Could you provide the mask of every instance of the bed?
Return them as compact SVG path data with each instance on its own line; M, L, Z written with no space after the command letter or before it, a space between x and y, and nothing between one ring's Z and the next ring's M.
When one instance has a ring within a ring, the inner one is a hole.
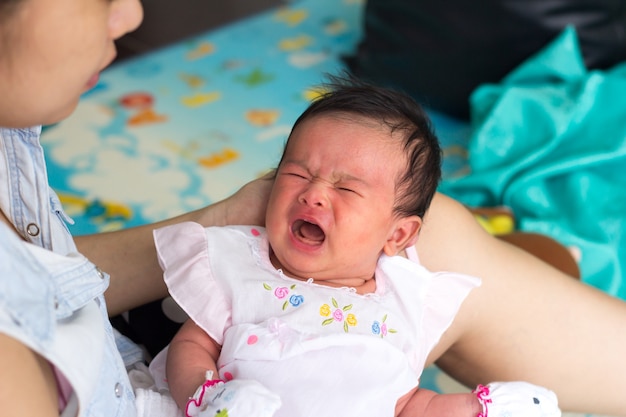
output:
M361 36L362 0L297 0L284 7L275 8L115 65L105 71L96 87L84 95L75 113L62 123L44 128L42 140L49 166L50 182L75 223L69 227L75 235L120 229L152 222L206 205L226 197L248 181L261 175L276 165L292 123L315 95L314 86L323 81L323 73L335 73L345 68L343 57L354 50ZM429 111L444 150L444 179L453 179L469 172L468 144L471 134L471 124L434 111ZM466 390L435 367L429 367L422 377L421 386L443 392L456 392Z

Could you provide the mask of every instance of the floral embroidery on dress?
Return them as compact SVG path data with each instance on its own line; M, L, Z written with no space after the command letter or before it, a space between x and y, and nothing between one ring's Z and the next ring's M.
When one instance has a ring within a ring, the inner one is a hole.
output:
M264 282L263 284L264 289L268 291L273 292L273 295L279 300L285 300L282 306L282 310L286 310L289 305L296 307L300 306L304 301L304 297L299 294L290 294L296 287L295 283L289 287L279 286L275 288Z
M321 306L319 311L321 316L326 317L330 317L322 321L322 326L328 325L334 322L343 323L343 329L347 334L349 331L349 326L353 327L357 325L357 321L356 316L352 313L344 314L353 308L352 304L347 305L340 308L338 302L333 298L331 298L332 308L329 304L324 304Z
M380 322L376 320L372 323L371 330L374 335L378 335L382 338L386 337L389 333L397 333L397 330L389 328L388 327L386 323L386 321L388 316L389 315L385 314Z

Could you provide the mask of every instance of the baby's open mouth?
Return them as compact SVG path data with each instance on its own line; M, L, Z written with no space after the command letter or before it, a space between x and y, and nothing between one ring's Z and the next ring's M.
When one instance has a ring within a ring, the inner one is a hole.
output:
M310 244L321 244L325 239L325 234L323 230L317 225L304 220L298 220L293 223L292 227L292 231L295 236L304 242Z

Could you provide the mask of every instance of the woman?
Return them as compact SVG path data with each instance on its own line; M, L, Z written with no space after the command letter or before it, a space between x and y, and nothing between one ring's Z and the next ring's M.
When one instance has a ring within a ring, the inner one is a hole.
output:
M0 0L0 127L0 207L0 383L0 415L68 416L81 415L133 416L135 412L132 393L106 314L112 315L167 295L156 257L151 232L156 227L188 219L207 225L261 223L270 181L258 180L228 199L213 206L154 225L72 240L62 222L62 213L56 196L48 190L42 151L38 139L39 129L28 127L58 122L72 112L83 92L96 84L99 72L115 58L114 40L137 27L142 18L139 0ZM626 399L620 389L626 385L626 360L619 360L626 347L626 304L577 282L522 251L497 240L484 232L462 205L442 195L435 196L416 246L424 265L432 270L451 270L481 277L484 285L470 294L454 323L428 358L468 385L494 380L521 379L551 388L558 393L562 408L626 416Z
M0 126L7 127L0 130L0 341L2 379L0 386L0 415L67 416L82 415L133 416L135 412L132 390L108 320L103 294L109 278L79 255L60 217L58 198L48 191L43 155L38 140L39 129L27 126L55 123L73 111L82 93L96 84L99 72L115 58L114 40L138 26L143 16L139 0L23 0L1 0L0 6ZM98 253L95 262L103 262L102 269L112 274L110 287L111 312L119 311L165 294L154 252L150 229L145 227L110 237L86 237L78 242L85 254ZM217 222L222 213L219 206L182 217L205 223Z

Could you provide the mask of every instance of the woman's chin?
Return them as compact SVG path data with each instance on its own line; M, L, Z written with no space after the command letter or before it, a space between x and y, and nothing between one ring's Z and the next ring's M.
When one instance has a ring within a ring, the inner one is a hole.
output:
M58 109L54 112L50 113L44 120L34 124L48 125L52 125L60 122L67 118L75 111L77 107L79 102L79 98L76 98L75 100L67 104L63 107Z

